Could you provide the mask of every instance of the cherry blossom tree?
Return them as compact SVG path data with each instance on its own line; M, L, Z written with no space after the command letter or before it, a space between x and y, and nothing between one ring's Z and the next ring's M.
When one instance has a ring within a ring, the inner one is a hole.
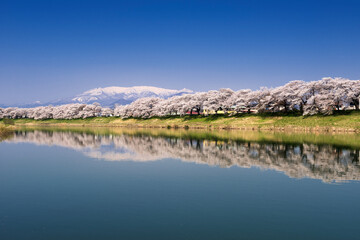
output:
M354 108L359 111L360 84L360 80L352 80L341 78L331 78L327 77L317 81L306 82L297 80L275 88L261 88L255 91L248 89L240 90L235 92L230 89L223 89L176 96L167 99L155 98L141 98L127 105L118 105L113 109L105 107L101 107L99 103L87 104L79 104L79 103L56 106L43 106L32 108L20 108L14 107L4 108L0 108L0 118L27 118L39 120L42 119L75 119L80 118L117 116L123 118L135 117L138 118L163 117L164 116L193 114L194 112L198 115L203 114L216 114L221 110L227 113L231 110L230 114L248 112L283 112L300 111L303 115L326 114L331 114L334 110L339 111Z

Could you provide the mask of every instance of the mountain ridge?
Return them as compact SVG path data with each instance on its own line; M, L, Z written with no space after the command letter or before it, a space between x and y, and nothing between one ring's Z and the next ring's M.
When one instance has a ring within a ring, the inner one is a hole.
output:
M121 105L129 104L134 101L140 98L149 97L169 98L175 96L194 93L193 91L185 88L180 90L169 89L151 86L139 86L127 87L111 86L109 87L103 87L95 88L91 89L72 97L60 99L43 103L38 101L33 103L21 105L18 107L33 107L50 105L54 105L54 106L66 104L77 103L89 104L98 103L104 107L113 107L118 104Z

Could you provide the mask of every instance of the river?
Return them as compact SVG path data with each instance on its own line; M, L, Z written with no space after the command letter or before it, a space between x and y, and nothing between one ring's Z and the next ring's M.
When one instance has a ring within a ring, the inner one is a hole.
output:
M93 129L81 128L32 128L16 130L0 143L0 239L160 239L357 239L360 219L360 166L359 162L360 136L355 134L341 135L298 133L276 133L228 131L152 130L104 128Z

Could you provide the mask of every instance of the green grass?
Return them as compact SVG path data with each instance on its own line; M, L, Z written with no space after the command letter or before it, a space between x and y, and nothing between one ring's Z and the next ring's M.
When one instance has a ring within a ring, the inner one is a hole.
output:
M214 115L208 116L183 116L155 117L148 119L131 118L127 119L123 119L115 117L100 117L83 119L65 120L59 120L51 119L45 120L15 119L15 125L41 125L74 126L98 126L125 127L182 128L191 128L216 129L220 128L227 129L256 129L269 130L284 129L307 130L312 130L333 131L335 130L360 132L360 111L347 111L345 112L339 112L329 116L316 115L314 116L302 116L295 113L293 114L243 114L235 116Z

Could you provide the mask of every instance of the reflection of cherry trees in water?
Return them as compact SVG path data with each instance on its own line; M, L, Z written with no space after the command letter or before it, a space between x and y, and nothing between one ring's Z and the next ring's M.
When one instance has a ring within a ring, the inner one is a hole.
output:
M326 182L337 181L360 180L359 149L349 149L327 145L303 144L290 144L251 142L207 140L173 138L169 137L157 137L146 135L97 135L84 133L40 131L23 132L19 131L8 142L28 142L43 145L55 145L75 149L82 152L89 157L111 161L131 160L136 161L153 161L168 158L175 158L184 161L223 167L237 166L246 168L255 166L264 169L271 169L283 172L290 177L299 178L305 177L319 179Z

